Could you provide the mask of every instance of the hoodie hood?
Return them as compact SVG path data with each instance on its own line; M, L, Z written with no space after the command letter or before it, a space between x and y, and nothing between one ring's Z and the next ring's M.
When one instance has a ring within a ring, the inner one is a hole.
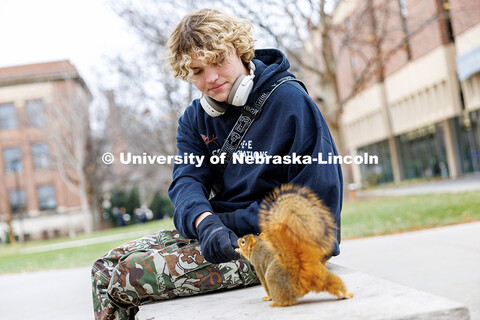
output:
M254 86L249 98L249 102L253 101L252 98L257 97L257 95L265 90L265 88L279 79L286 76L294 76L293 74L287 71L291 65L288 60L282 52L276 49L259 49L255 51L255 56L252 61L255 65L256 69L255 70Z

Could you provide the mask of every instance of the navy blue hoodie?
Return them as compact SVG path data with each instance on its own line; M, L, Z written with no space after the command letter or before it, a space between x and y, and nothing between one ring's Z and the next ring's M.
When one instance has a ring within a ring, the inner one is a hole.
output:
M258 209L262 199L276 187L287 182L310 187L324 202L331 210L337 224L337 245L332 255L339 255L340 229L340 213L342 205L342 175L340 165L326 164L228 164L223 176L224 190L212 199L208 200L216 169L209 161L211 155L219 151L241 112L241 107L229 106L224 115L217 117L209 117L202 108L199 99L195 99L179 120L177 139L179 154L205 155L205 161L200 168L191 163L176 164L173 170L173 180L169 189L169 195L175 207L174 220L175 226L182 236L189 238L197 238L194 221L197 216L206 211L221 214L234 212L234 226L228 226L240 236L250 233L258 233ZM265 103L259 119L255 121L247 133L237 152L247 155L310 155L315 159L320 152L325 160L328 155L337 155L337 150L325 121L318 108L299 83L291 81L279 86ZM256 50L253 61L256 67L253 89L246 104L252 104L259 95L278 79L291 74L287 71L290 65L287 59L280 51L273 49Z

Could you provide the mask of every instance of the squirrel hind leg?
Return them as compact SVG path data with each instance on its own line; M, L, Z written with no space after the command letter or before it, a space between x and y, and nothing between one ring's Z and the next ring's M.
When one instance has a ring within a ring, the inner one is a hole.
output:
M354 295L351 293L345 292L344 294L342 291L341 295L342 296L338 298L342 299L346 299L353 298Z

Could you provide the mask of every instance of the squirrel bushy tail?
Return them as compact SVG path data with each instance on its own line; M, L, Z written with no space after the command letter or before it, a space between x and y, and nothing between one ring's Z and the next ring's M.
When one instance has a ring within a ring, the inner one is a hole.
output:
M320 262L325 260L331 254L335 241L335 224L329 209L323 203L309 188L290 185L285 185L276 189L265 201L259 212L259 223L263 236L276 254L276 259L289 274L296 275L300 287L305 288L310 287L312 279L318 278L319 266Z

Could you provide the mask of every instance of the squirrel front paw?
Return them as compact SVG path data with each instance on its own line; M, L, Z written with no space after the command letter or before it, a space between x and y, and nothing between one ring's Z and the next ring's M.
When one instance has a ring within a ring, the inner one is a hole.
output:
M269 305L272 307L284 307L292 305L296 302L294 301L274 301Z

